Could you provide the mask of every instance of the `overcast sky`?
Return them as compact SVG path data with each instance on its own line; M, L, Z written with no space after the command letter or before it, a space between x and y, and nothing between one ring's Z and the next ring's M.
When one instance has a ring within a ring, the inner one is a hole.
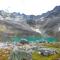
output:
M56 5L60 5L60 0L0 0L0 10L8 10L10 12L15 12L13 11L17 12L24 13L28 15L32 14L35 15L39 15L53 9Z

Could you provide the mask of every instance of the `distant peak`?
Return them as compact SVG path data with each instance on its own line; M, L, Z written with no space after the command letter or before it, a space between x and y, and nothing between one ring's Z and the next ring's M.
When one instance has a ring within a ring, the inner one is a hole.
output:
M56 6L53 10L57 10L60 11L60 6Z

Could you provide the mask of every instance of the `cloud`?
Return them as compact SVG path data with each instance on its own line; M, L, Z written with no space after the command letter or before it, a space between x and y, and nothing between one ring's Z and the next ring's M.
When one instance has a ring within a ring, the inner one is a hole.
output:
M0 9L7 9L11 12L15 11L18 12L24 13L30 15L28 14L33 14L37 15L45 12L52 9L57 5L60 5L60 0L0 0Z

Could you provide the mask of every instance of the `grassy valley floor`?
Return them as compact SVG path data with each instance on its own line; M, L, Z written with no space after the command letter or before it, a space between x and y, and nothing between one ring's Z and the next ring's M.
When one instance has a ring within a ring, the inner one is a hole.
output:
M41 45L46 47L48 48L55 49L59 52L57 54L46 56L44 56L35 51L35 52L32 53L32 60L60 60L60 43L40 43L42 44L38 44L39 47Z

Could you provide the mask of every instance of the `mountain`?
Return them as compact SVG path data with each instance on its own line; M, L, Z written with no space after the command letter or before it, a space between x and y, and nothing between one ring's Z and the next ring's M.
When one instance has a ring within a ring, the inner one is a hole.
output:
M27 20L28 20L32 19L28 17L31 17L24 14L20 14L15 12L11 13L6 12L2 10L0 12L0 36L4 36L7 34L8 38L10 34L13 33L13 36L15 34L21 37L33 36L37 35L36 36L41 34L39 33L32 29L32 28L28 23L27 25ZM2 34L3 34L4 35L2 35Z
M41 26L43 29L44 30L46 31L44 32L51 36L58 37L58 39L60 39L59 35L60 37L60 6L56 6L54 9L44 14L48 16L42 16L44 17L43 20L42 24L43 23ZM49 14L48 15L48 13L49 13ZM42 18L42 17L41 16L41 18ZM44 21L45 21L45 22L44 23Z
M2 10L0 10L0 25L2 22L2 25L5 25L9 27L9 26L13 28L10 30L14 30L14 29L23 33L20 35L28 35L26 36L31 35L39 35L39 34L43 36L47 36L58 37L56 38L60 39L59 34L60 36L60 6L56 6L53 10L47 12L42 14L43 15L36 15L38 16L32 15L21 14L18 12L14 12L12 13L6 12ZM9 30L8 27L7 30Z
M54 28L52 27L56 26L60 24L60 6L56 6L52 11L50 11L49 15L43 19L46 19L47 24L43 27L48 28Z

